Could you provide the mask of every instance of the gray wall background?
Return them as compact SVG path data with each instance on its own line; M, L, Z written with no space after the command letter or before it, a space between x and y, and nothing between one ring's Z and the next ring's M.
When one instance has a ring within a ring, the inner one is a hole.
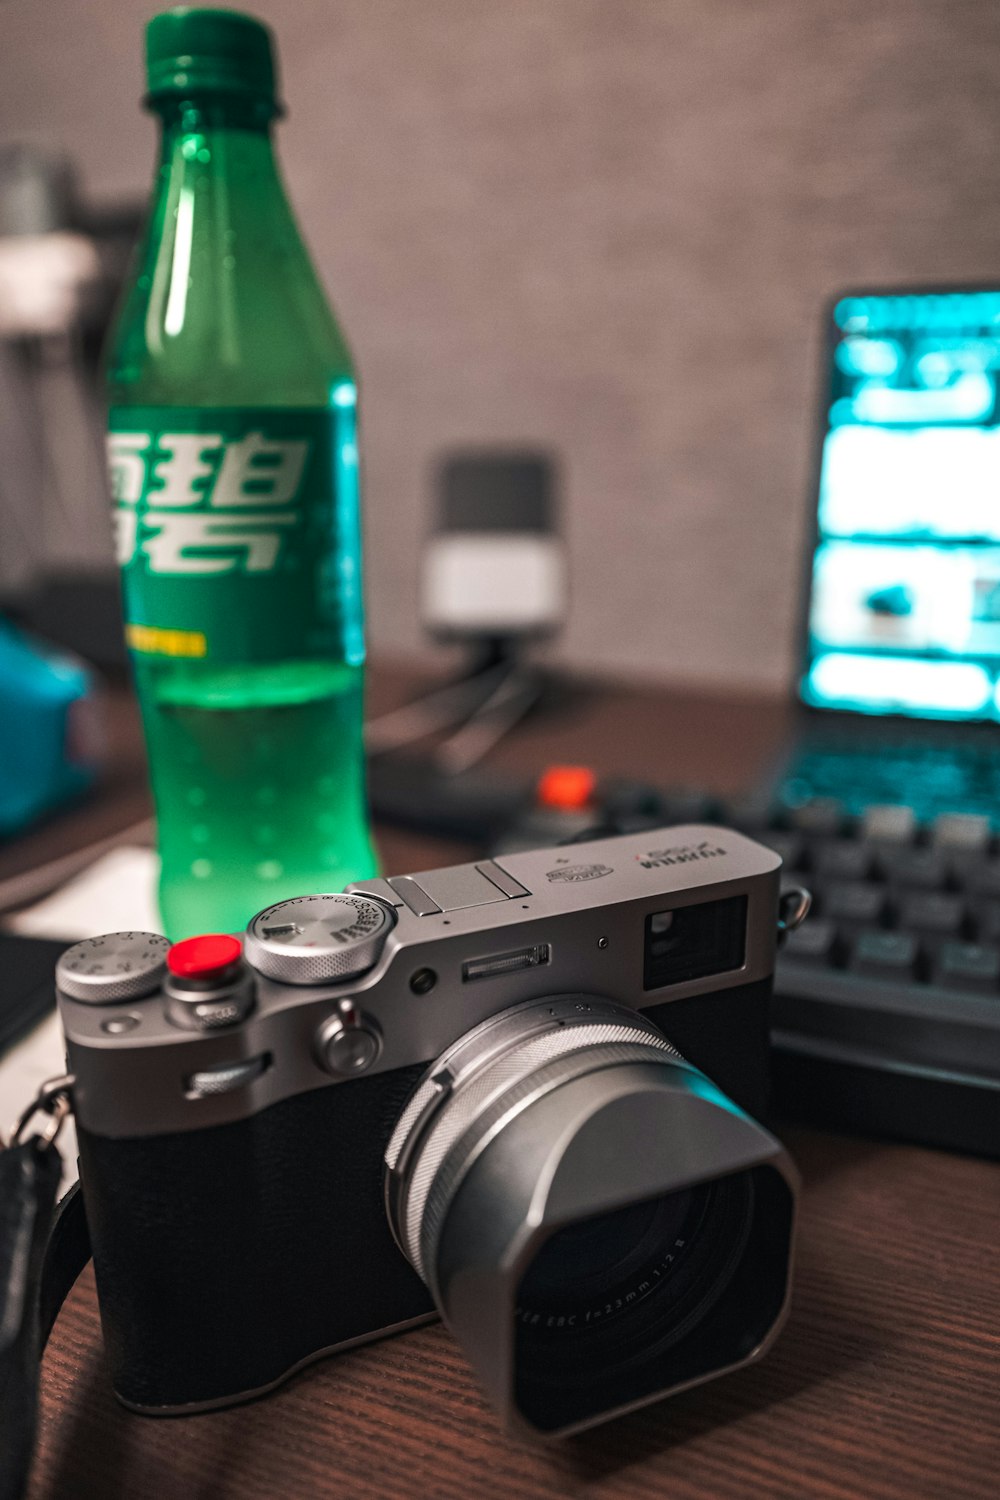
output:
M561 449L574 595L571 625L555 653L578 668L753 689L778 687L789 679L816 389L820 300L847 282L995 278L1000 268L1000 9L994 0L254 0L278 33L289 116L279 135L289 188L324 278L359 358L365 385L369 607L373 645L399 651L417 649L417 554L429 511L432 456L451 444L529 440ZM88 191L102 199L146 189L154 150L153 123L139 112L141 28L150 0L3 0L0 4L0 137L57 140L76 153Z

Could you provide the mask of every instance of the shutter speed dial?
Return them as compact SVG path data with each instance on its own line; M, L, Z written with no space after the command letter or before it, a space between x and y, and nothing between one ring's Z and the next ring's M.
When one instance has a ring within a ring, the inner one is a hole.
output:
M282 983L305 984L348 980L372 968L395 921L389 908L364 895L332 894L295 898L277 903L254 916L247 930L244 953L249 963L262 974Z

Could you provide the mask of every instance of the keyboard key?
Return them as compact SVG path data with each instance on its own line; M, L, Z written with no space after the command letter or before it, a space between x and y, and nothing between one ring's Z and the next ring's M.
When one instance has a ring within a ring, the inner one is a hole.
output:
M961 933L965 918L965 906L961 897L938 893L925 893L907 895L900 903L898 915L900 928L919 934L924 932L937 936L958 937Z
M600 792L601 806L604 816L613 824L625 819L650 819L664 827L668 821L665 796L661 790L644 782L622 778L617 778L601 784Z
M878 861L886 877L891 883L907 888L934 890L943 889L948 876L948 866L942 853L935 849L919 848L908 848L882 852Z
M834 798L815 798L791 809L789 813L789 820L794 828L804 833L823 835L834 835L840 832L844 824L844 809L841 802Z
M978 899L970 903L976 938L983 943L1000 942L1000 900Z
M872 852L865 844L851 840L836 840L818 846L813 855L813 865L820 878L832 880L865 881L872 869Z
M886 893L884 887L871 883L858 881L834 883L824 888L822 892L822 906L824 915L838 923L868 926L877 926L884 914L886 905Z
M903 980L913 979L919 951L917 939L910 933L874 931L861 933L854 945L850 966L856 973L875 978Z
M1000 948L994 945L950 942L941 946L935 968L935 978L938 983L979 993L996 993L1000 984Z
M862 838L866 841L893 844L907 844L913 841L917 827L916 817L912 808L904 805L882 804L871 806L865 809L862 820Z
M989 845L991 831L989 818L985 816L955 813L939 815L934 821L932 829L932 840L935 847L951 850L974 851L986 851Z
M774 810L774 801L770 788L758 787L727 801L723 811L724 820L741 829L758 832L770 826Z
M953 867L962 886L974 895L1000 899L1000 860L971 858L958 864L953 861Z
M692 789L679 788L664 794L664 808L667 824L698 823L708 821L714 821L721 810L718 801L707 793Z
M833 962L837 936L834 924L828 920L808 918L801 927L788 934L781 951L785 956L798 962L807 962L827 965Z

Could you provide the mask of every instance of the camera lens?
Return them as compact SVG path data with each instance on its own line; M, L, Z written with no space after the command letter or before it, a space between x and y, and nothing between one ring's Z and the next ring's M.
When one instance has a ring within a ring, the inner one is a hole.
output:
M758 1353L780 1320L785 1301L790 1255L794 1175L778 1143L681 1057L644 1016L595 997L569 996L512 1007L471 1032L437 1060L404 1110L387 1152L387 1204L392 1229L498 1404L518 1420L546 1433L570 1431L743 1362Z
M595 1217L559 1230L546 1242L522 1279L516 1316L521 1327L566 1339L582 1329L596 1328L640 1308L644 1311L654 1293L675 1278L696 1237L708 1189L682 1191Z

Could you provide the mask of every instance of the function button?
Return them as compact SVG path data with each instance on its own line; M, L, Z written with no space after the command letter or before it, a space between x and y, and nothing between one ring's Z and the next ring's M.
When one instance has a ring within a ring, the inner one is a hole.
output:
M1000 986L1000 947L990 944L949 942L942 945L937 956L935 979L939 984L978 993L995 994Z
M870 849L863 843L851 840L836 840L819 846L814 852L813 864L816 871L823 879L849 881L865 881L872 870L872 855Z
M784 942L781 951L782 955L797 962L828 965L834 961L837 939L836 929L831 921L823 919L808 919L798 928L789 933Z
M166 962L169 973L174 979L203 982L223 981L229 971L241 961L242 947L238 938L227 934L206 934L192 937L174 944L167 953Z
M914 840L917 830L917 821L913 808L905 805L878 804L869 806L862 815L861 836L865 841L892 844L907 844Z
M833 883L823 890L823 914L837 922L853 925L875 926L883 919L886 906L886 894L883 887L864 881Z
M932 829L932 842L936 847L952 850L985 852L989 845L991 834L990 820L987 816L964 814L944 814L935 819Z
M908 848L883 852L879 859L879 863L887 879L893 884L906 888L933 890L941 889L945 886L948 875L948 867L943 855L939 850L928 848Z
M593 805L597 786L597 777L589 767L576 765L552 765L541 775L536 788L536 800L539 806L560 811L579 811Z
M924 932L937 936L956 937L960 935L965 919L965 908L961 897L938 893L920 893L904 897L899 906L899 925L903 928L918 934Z
M153 933L131 931L114 933L87 939L74 945L61 955L56 968L56 986L61 993L79 1001L95 1004L111 1004L143 997L158 989L165 974L165 962L170 945L165 937Z
M101 1030L110 1035L119 1035L128 1033L140 1025L141 1018L137 1015L128 1014L110 1018L101 1023Z
M914 976L919 952L917 940L911 933L875 931L860 933L854 945L850 966L854 972L873 978L892 980L910 979Z

